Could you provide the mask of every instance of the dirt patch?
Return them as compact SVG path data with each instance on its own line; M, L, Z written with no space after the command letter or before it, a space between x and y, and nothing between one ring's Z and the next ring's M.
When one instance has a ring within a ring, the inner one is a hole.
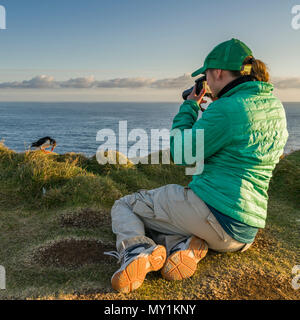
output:
M232 278L230 285L231 291L230 289L229 299L246 299L244 298L259 300L263 299L267 300L270 299L274 300L279 299L294 299L298 296L299 300L299 293L297 295L296 291L292 288L291 283L291 279L285 276L281 275L278 271L266 272L262 270L258 269L258 270L253 269L245 270L237 277Z
M259 230L251 247L256 249L257 250L267 250L269 251L275 249L277 246L278 248L279 243L269 232L268 230L264 229L259 229Z
M256 269L252 266L241 266L242 269L238 270L230 270L230 273L222 273L206 275L205 280L203 280L200 296L209 299L220 299L222 300L233 299L262 300L291 299L299 299L299 294L291 286L291 281L292 280L282 275L277 271L268 272L261 269Z
M82 265L98 263L110 263L114 262L114 258L110 256L104 255L104 251L110 251L115 250L114 244L104 244L103 242L95 240L64 239L64 240L57 241L40 247L36 249L33 255L33 261L41 265L46 266L71 267L77 267Z
M84 208L78 211L70 212L63 213L61 216L61 225L65 227L77 227L90 228L94 228L102 226L107 226L111 224L111 218L108 210L96 210L89 208Z
M291 277L282 273L276 268L272 269L264 265L259 266L255 261L243 260L243 255L251 254L253 250L261 256L267 256L272 252L278 252L280 249L280 243L272 235L269 230L261 229L258 233L252 246L244 253L235 253L241 255L241 259L234 259L234 253L231 257L232 260L227 260L222 268L222 256L216 253L211 253L211 257L213 262L210 266L209 270L204 270L200 280L202 289L200 295L209 299L248 299L252 300L269 299L300 299L300 292L296 292L291 285Z

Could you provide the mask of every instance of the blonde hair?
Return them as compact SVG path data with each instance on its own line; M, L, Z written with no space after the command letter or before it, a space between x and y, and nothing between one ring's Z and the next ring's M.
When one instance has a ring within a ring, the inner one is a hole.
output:
M247 56L249 57L246 57L243 63L243 67L241 71L230 71L233 76L239 77L245 75L250 75L254 77L259 81L265 82L269 82L270 80L270 76L266 64L260 60L256 59L251 56ZM245 67L247 66L251 66L251 68ZM249 74L249 69L251 69L250 73Z

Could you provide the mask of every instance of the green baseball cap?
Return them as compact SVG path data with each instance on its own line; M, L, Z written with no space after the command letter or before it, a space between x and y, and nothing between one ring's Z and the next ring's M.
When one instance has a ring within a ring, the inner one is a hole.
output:
M232 38L231 40L222 43L218 45L209 53L204 62L204 66L192 73L192 78L200 74L204 74L205 71L210 68L217 69L230 70L237 71L241 70L242 65L245 58L249 56L252 56L252 52L244 43L237 39Z

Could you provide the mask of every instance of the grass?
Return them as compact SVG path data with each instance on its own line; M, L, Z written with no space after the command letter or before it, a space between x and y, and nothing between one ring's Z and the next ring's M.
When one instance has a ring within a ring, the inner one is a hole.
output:
M299 250L300 226L300 151L296 151L280 160L275 170L270 184L267 227L259 232L252 247L244 253L228 253L222 254L210 251L200 263L194 277L178 282L169 282L161 278L159 271L150 273L141 288L127 295L115 292L110 285L110 276L119 267L114 259L103 255L103 251L114 250L114 236L111 230L110 219L110 209L116 199L140 189L153 189L169 183L187 185L191 177L185 175L185 168L172 164L166 165L99 165L95 157L87 158L82 154L46 155L38 151L34 152L17 153L9 149L2 143L0 147L0 264L6 268L6 290L0 290L0 298L7 299L186 299L300 299L300 290L294 290L291 285L293 265L300 264Z

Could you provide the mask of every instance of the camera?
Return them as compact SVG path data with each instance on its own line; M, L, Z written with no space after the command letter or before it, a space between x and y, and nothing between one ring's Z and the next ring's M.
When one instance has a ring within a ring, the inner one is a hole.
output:
M201 91L204 86L206 89L206 91L205 96L206 96L212 99L213 97L211 92L207 84L206 80L206 76L202 76L204 77L201 77L196 80L195 79L196 87L196 94L198 95ZM193 90L194 87L190 87L192 88L185 90L182 94L182 98L185 100L187 100L187 98Z

